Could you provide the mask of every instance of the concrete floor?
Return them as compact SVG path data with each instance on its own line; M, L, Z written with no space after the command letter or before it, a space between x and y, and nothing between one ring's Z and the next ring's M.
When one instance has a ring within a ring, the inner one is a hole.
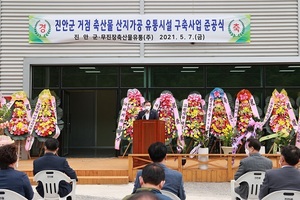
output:
M133 182L128 184L120 185L77 185L76 192L76 200L120 200L125 196L131 193L133 188ZM186 196L186 200L230 200L230 182L218 183L214 183L192 182L186 182L185 185ZM36 195L34 199L38 199Z

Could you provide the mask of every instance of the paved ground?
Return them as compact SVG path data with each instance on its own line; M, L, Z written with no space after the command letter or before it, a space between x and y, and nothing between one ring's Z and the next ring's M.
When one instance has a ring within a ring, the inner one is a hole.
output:
M76 200L119 200L121 199L132 191L133 186L132 182L128 184L120 185L77 185L76 194ZM187 182L185 184L185 188L187 200L230 200L230 183L228 182L223 183L219 183Z

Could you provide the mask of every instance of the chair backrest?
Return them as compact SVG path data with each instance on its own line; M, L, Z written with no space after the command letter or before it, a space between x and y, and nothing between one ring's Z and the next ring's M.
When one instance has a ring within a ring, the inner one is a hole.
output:
M300 198L300 193L299 191L289 190L280 190L269 194L262 199L263 200L299 200Z
M11 190L5 189L0 189L0 199L3 200L26 200L28 199L18 193L15 192Z
M180 198L178 196L171 192L166 190L160 190L162 194L169 197L173 200L180 200Z
M44 198L46 199L57 198L58 200L59 196L58 194L59 186L59 182L62 181L62 180L70 183L72 181L66 174L56 170L45 170L38 172L34 177L34 181L38 182L39 181L42 183L44 192Z
M248 195L248 199L258 199L259 191L260 191L260 187L262 183L265 176L265 172L261 171L250 171L252 172L248 172L243 175L236 180L236 183L247 182L249 187Z

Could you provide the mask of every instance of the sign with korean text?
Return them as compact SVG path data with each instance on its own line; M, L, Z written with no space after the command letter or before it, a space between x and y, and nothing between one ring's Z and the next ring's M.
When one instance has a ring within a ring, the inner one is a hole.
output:
M116 42L151 43L160 43L195 42L218 43L250 43L250 14L244 14L230 15L224 14L220 15L180 14L151 14L139 15L124 14L120 15L29 15L29 43L54 43L95 42L99 41Z

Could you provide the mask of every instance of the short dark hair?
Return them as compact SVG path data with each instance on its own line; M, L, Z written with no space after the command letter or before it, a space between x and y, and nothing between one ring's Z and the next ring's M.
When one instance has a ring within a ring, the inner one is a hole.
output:
M153 162L160 162L166 157L167 151L167 147L161 142L155 142L150 145L148 149L148 153L150 157Z
M282 147L281 151L281 155L283 156L285 160L288 164L293 166L297 164L298 164L300 157L300 152L299 148L293 145L290 145Z
M130 200L146 200L144 199L149 200L159 200L157 196L152 192L148 191L143 191L136 193L129 198L127 199Z
M155 185L160 185L158 184L162 183L160 182L165 180L165 175L163 167L156 163L150 163L143 168L142 173L142 177L144 182L147 183Z
M146 103L150 103L150 104L152 103L148 100L145 100L143 104L144 106Z
M258 139L251 137L247 139L248 147L253 147L255 150L260 151L261 147L261 144Z
M14 163L17 162L17 148L15 144L9 144L0 147L0 168L2 169L6 169L10 166L9 165Z
M45 141L45 145L48 150L53 151L57 150L57 149L59 146L59 141L57 139L53 138L50 138Z

